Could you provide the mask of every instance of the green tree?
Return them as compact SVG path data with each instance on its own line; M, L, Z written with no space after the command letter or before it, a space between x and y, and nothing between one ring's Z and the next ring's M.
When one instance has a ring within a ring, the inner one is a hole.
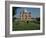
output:
M17 18L15 17L14 19L14 15L16 15L16 12L17 8L21 8L19 7L12 7L12 13L13 21Z

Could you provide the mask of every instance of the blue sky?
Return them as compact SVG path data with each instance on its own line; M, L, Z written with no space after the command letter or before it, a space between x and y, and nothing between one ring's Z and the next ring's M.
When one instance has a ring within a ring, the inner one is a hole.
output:
M35 17L40 16L40 8L30 8L26 7L28 8L24 7L24 9L25 9L29 12L31 12L32 16ZM16 12L16 16L19 17L20 15L20 13L23 9L23 7L19 7L14 11Z

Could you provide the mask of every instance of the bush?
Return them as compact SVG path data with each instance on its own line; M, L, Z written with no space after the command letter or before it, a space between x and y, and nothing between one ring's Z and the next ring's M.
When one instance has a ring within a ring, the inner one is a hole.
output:
M35 19L38 21L40 21L40 17Z

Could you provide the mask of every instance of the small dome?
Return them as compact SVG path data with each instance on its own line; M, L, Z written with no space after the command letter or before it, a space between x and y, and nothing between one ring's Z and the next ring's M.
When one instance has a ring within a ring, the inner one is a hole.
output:
M31 14L31 12L28 13Z
M27 10L24 10L24 12L27 12Z

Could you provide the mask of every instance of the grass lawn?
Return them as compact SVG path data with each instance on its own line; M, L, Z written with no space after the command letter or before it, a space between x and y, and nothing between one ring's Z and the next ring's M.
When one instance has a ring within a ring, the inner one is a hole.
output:
M30 21L29 23L20 21L14 21L13 24L13 31L17 31L28 30L40 30L40 23L37 21Z

